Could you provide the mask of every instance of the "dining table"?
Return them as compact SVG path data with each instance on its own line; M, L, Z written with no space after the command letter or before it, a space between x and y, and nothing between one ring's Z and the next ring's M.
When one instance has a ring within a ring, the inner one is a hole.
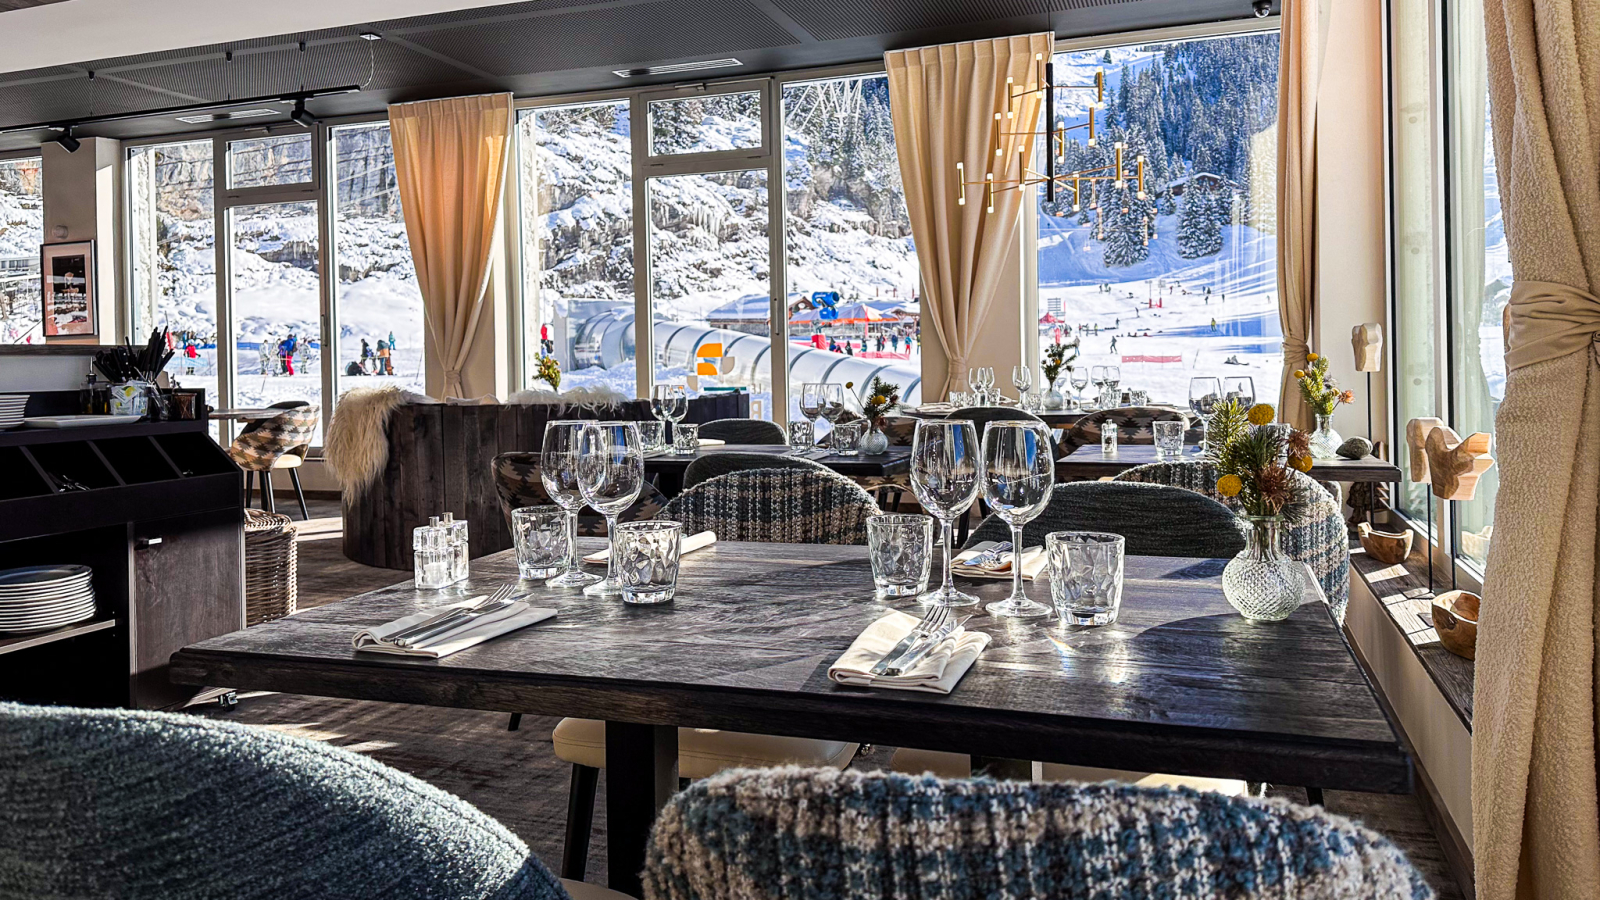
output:
M883 454L840 454L821 447L796 454L788 445L772 444L718 444L700 447L695 453L679 454L667 448L645 454L644 467L646 474L656 476L658 489L669 498L681 493L684 474L690 463L702 457L733 452L775 456L794 456L812 461L846 476L872 476L885 477L909 473L910 467L910 446L889 446Z
M1118 444L1115 454L1106 454L1098 443L1078 447L1058 460L1056 470L1058 477L1093 479L1116 475L1134 467L1164 460L1153 444L1130 444ZM1369 454L1359 459L1314 459L1308 475L1319 482L1366 482L1395 483L1401 480L1401 471L1394 463ZM1202 458L1195 447L1188 446L1176 458L1183 460L1196 460Z
M358 631L517 581L516 558L510 550L473 560L468 581L441 592L419 590L408 581L185 647L171 657L171 679L179 684L605 720L608 885L638 897L646 845L655 815L677 788L677 727L708 728L971 754L976 771L1026 778L1032 761L1214 777L1352 791L1406 793L1412 790L1412 760L1308 571L1300 605L1285 621L1249 622L1230 607L1220 587L1225 559L1127 557L1120 617L1113 625L1069 628L1054 619L996 620L972 606L966 628L986 631L994 639L950 694L841 686L828 679L828 668L866 627L894 609L920 613L916 599L875 600L867 547L721 542L683 557L674 601L645 608L522 582L528 603L557 610L554 618L435 660L355 651L351 641ZM1009 580L963 580L964 588L988 603L1010 593ZM602 548L604 539L584 538L583 553ZM1029 589L1040 600L1049 596L1043 583Z

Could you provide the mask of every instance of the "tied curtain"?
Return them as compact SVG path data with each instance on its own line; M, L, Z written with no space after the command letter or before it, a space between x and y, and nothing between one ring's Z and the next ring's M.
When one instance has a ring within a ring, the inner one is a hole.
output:
M1597 523L1600 512L1600 273L1600 0L1484 0L1493 137L1506 236L1515 279L1507 314L1506 388L1496 424L1501 479L1477 642L1473 752L1473 809L1477 896L1483 900L1592 898L1600 884L1600 804L1596 784L1597 631L1600 597L1596 579Z
M470 356L487 288L510 147L512 95L504 93L390 105L389 110L397 179L407 233L423 300L425 321L444 374L444 396L460 396L463 392L461 372Z
M885 57L896 146L924 293L923 308L948 359L945 386L934 396L941 399L964 372L1001 278L1005 256L1015 235L1023 203L1034 195L1015 186L1033 159L1034 133L1039 127L1042 93L1009 98L1006 78L1013 78L1011 93L1041 86L1042 66L1053 50L1053 34L1043 33L888 52ZM996 185L992 198L983 182L991 171Z
M1316 307L1317 254L1316 152L1317 102L1331 6L1329 0L1284 0L1281 10L1277 140L1277 277L1284 356L1280 395L1280 420L1308 432L1314 425L1312 412L1301 396L1293 372L1305 368Z

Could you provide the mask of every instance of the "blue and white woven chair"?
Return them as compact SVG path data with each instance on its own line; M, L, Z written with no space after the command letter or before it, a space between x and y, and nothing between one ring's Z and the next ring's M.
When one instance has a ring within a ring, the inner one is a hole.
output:
M683 522L685 533L713 530L721 540L779 543L866 544L866 520L881 511L871 495L849 479L830 471L755 469L721 475L692 487L667 503L658 518Z
M33 898L146 897L167 900L276 900L295 896L360 900L425 897L435 900L564 900L570 895L521 840L472 805L405 774L348 750L267 730L176 714L0 705L0 873L0 896ZM595 886L572 884L573 898L626 897Z
M724 772L675 795L655 823L643 879L648 900L1004 900L1095 898L1099 900L1428 900L1434 893L1400 850L1382 836L1339 816L1277 800L1233 798L1216 794L1128 786L944 780L890 774L791 769L761 772Z

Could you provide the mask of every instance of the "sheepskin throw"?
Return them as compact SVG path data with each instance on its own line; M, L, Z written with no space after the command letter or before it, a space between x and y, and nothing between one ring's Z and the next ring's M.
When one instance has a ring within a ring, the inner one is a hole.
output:
M343 491L353 496L362 492L378 478L388 463L387 423L393 410L408 402L404 393L395 384L377 388L353 388L339 398L333 417L328 427L323 451L324 459Z
M645 900L719 900L734 897L768 900L1033 900L1037 898L1116 900L1424 900L1434 893L1401 852L1385 838L1342 817L1278 800L1247 799L1190 790L1138 788L1131 785L944 780L891 773L793 769L728 771L696 783L673 798L655 823L644 876Z

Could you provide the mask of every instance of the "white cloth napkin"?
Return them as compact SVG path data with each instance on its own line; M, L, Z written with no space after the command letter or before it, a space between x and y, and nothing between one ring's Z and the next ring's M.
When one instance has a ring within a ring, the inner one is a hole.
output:
M953 560L951 571L955 574L977 578L1010 580L1012 576L1011 565L1015 557L1014 553L1008 551L1000 556L998 565L993 568L981 568L964 564L995 546L997 542L980 542L968 550L958 553ZM1030 581L1035 580L1047 569L1048 558L1044 547L1025 548L1022 554L1023 578Z
M702 448L721 446L725 446L727 442L721 439L698 438L698 446Z
M920 623L918 617L895 611L881 618L866 628L829 669L828 678L839 684L862 687L873 687L949 694L991 641L990 634L958 628L937 647L930 651L908 671L893 677L870 674L871 668Z
M389 641L389 637L447 610L480 602L484 597L474 597L461 602L428 610L359 632L353 639L355 650L437 659L510 632L555 616L556 609L531 607L525 602L519 601L502 610L465 621L458 626L408 648L401 648Z
M680 556L711 546L716 542L716 534L712 531L705 531L680 538ZM609 558L610 546L601 550L583 557L583 562L593 564L603 564L608 562Z

